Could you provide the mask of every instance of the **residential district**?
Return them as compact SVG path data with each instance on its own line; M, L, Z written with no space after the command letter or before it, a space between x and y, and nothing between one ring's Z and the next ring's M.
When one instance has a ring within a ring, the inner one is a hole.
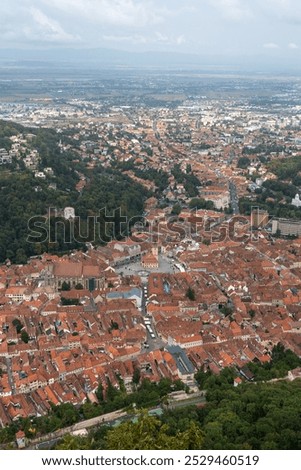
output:
M243 97L220 100L204 96L182 99L181 103L171 106L119 105L75 98L66 99L62 105L53 98L40 98L30 103L1 103L0 117L32 127L30 133L19 132L10 137L12 148L0 150L2 167L20 158L38 180L46 180L55 191L55 168L41 168L39 152L30 145L37 126L52 127L62 136L60 143L61 152L69 150L90 170L100 165L106 169L118 161L123 172L153 193L146 201L142 221L131 228L131 234L122 240L113 240L101 247L89 242L86 252L74 251L62 256L44 253L29 259L27 264L12 264L8 258L0 269L0 426L5 426L23 417L47 415L51 407L65 403L79 405L89 401L97 403L96 391L101 383L105 394L109 382L118 389L122 378L127 390L131 392L134 371L139 368L141 377L156 382L162 378L181 379L192 391L196 389L194 374L199 368L218 374L223 368L233 366L237 372L234 386L253 379L247 364L252 361L270 362L272 348L280 342L301 357L301 222L297 219L271 217L267 209L257 208L257 195L264 192L266 183L277 180L269 164L275 160L293 158L301 153L301 107L295 103L291 89L292 104L269 106L253 103ZM167 184L159 193L153 180L136 174L136 167L143 171L162 170L168 175ZM191 192L185 178L180 183L171 171L176 165L181 174L194 176L201 183ZM280 202L291 209L301 206L298 185L295 195ZM78 173L77 192L84 192L88 177ZM241 213L239 202L244 199L254 206L249 213ZM66 221L76 217L75 210L71 206L63 211ZM300 370L290 372L291 379L300 375ZM62 137L68 131L68 143ZM200 201L208 203L204 208L200 207Z

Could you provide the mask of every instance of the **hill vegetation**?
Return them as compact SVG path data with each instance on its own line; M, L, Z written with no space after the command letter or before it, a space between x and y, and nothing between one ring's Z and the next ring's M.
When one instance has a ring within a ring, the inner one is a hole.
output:
M87 438L67 436L58 444L57 449L122 449L126 450L137 449L143 450L152 449L194 449L217 450L296 450L301 449L301 383L299 379L291 383L285 382L271 383L243 384L235 389L230 381L232 375L226 372L219 377L213 377L207 396L208 404L202 408L189 407L172 410L166 410L160 418L147 415L143 413L135 421L128 421L113 429L103 426L91 432Z
M120 228L120 216L126 216L127 221L142 214L144 199L149 196L144 187L132 181L118 169L105 169L101 165L93 170L87 169L83 163L78 160L78 156L69 151L62 152L59 146L61 136L53 129L26 129L21 126L1 121L0 126L0 145L9 149L11 142L9 137L16 134L33 132L34 136L30 139L30 147L37 150L40 157L37 170L41 171L45 168L52 168L52 173L44 178L37 178L32 170L26 168L22 158L14 159L12 164L0 166L0 196L1 200L0 211L0 263L7 259L15 263L25 263L28 257L47 252L60 254L76 248L85 249L85 242L103 243L113 237L120 237L129 231L129 223ZM72 223L63 219L60 210L68 206L74 207L76 216L81 217ZM85 176L87 183L82 192L76 191L76 185L79 180L79 172ZM33 217L42 227L36 236L28 238L34 228L34 223L28 224ZM93 227L89 227L87 218L92 216L97 217L97 229L95 238ZM53 215L48 218L50 208L58 209L57 216ZM106 215L111 223L106 225Z

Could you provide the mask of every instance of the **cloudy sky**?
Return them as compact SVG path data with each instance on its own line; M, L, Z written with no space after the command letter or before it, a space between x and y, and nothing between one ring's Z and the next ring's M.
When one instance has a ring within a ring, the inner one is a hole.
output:
M301 42L301 0L295 0L10 0L0 2L0 48L13 48L70 47L79 48L100 47L140 51L170 51L187 52L199 54L231 56L258 55L278 57L289 57L293 60L300 58Z

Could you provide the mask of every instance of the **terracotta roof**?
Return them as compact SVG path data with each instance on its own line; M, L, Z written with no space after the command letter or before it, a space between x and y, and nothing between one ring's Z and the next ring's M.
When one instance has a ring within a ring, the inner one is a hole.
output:
M82 274L82 263L77 263L66 261L60 261L62 262L55 263L54 266L54 275L58 277L80 277Z

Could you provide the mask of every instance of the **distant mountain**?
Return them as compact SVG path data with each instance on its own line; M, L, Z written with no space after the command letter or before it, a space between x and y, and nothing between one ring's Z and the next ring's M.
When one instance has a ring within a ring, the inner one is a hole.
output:
M0 49L0 64L12 65L12 64L24 67L42 67L51 64L57 67L62 66L87 66L95 68L102 67L146 67L203 69L210 70L215 72L224 71L230 71L238 73L247 72L253 72L264 73L268 72L277 73L289 73L300 72L301 66L298 61L294 62L290 57L283 57L280 62L274 55L268 56L265 54L253 56L228 56L218 55L212 56L204 54L200 55L187 53L151 51L143 52L133 52L114 49L98 48L81 49L75 48L61 48L37 49Z
M56 63L83 64L87 63L91 65L109 65L140 66L157 65L157 66L169 64L173 66L190 65L197 65L200 60L199 56L192 54L185 54L169 52L133 52L111 49L100 48L90 49L58 48L56 49L26 49L22 50L18 49L0 49L0 61L20 61L36 63L41 62L55 61Z

